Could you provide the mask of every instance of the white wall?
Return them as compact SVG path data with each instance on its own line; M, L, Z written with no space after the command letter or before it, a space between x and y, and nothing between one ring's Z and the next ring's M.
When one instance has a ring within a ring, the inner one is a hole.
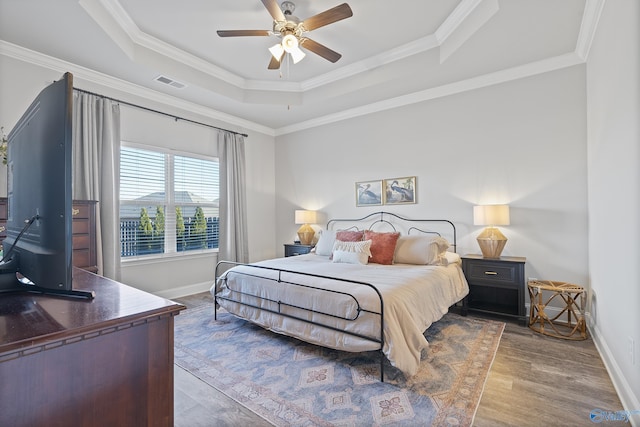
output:
M257 132L246 132L250 135L245 140L246 146L249 249L251 260L275 257L275 207L274 138ZM121 281L141 289L168 297L175 297L207 289L213 281L215 264L217 260L216 253L185 258L164 258L148 263L123 263ZM121 134L123 140L207 155L215 155L216 132L211 129L132 108L122 105L121 110L122 121ZM0 55L0 124L8 132L37 95L44 87L61 77L62 72L35 65ZM170 105L162 105L83 80L76 78L73 86L80 88L215 126L245 132L212 119L186 111L182 111ZM6 168L0 164L0 196L6 196Z
M502 255L527 257L526 276L573 282L587 286L586 112L585 107L585 66L577 66L528 78L365 116L279 137L276 143L277 243L281 252L283 243L291 241L297 227L293 222L293 211L298 208L318 209L330 217L360 217L381 207L355 207L354 182L417 175L417 204L384 207L412 218L449 218L457 225L460 253L480 253L475 239L482 228L473 226L472 205L479 203L508 203L511 207L511 225L502 229L509 240Z
M640 288L639 283L640 261L640 83L640 3L635 0L613 0L605 3L587 65L588 121L588 167L589 235L592 328L596 333L598 347L605 360L623 403L628 410L640 410ZM636 415L635 424L640 426L640 415ZM636 354L632 361L631 351Z

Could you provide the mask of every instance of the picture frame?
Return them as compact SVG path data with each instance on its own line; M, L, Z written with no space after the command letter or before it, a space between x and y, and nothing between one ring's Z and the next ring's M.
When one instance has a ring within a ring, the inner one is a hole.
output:
M416 185L416 176L410 176L408 177L402 177L387 179L383 180L384 194L384 204L392 205L405 204L416 204L416 194L417 190Z
M374 206L383 205L382 180L375 180L371 181L363 181L355 183L355 188L356 206L360 207L363 206Z

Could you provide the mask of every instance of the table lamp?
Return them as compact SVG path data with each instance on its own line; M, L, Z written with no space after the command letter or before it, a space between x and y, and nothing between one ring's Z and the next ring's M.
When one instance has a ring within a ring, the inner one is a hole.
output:
M509 205L479 205L474 207L474 225L484 225L488 226L478 235L477 240L484 258L499 258L502 251L506 245L507 239L495 226L500 225L510 225Z
M315 235L315 231L309 224L317 223L317 215L316 211L304 210L295 210L295 224L302 224L300 228L298 229L297 234L300 240L300 243L304 245L310 245L312 242Z

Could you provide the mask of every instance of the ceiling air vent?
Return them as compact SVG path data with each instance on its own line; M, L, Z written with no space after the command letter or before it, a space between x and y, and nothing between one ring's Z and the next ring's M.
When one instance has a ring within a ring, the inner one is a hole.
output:
M155 80L161 83L180 89L181 89L187 86L186 85L180 82L174 80L165 76L159 75L161 76L156 77Z

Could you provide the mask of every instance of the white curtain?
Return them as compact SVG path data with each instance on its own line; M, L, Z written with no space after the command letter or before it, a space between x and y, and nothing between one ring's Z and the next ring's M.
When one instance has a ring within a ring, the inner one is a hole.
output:
M119 210L120 115L119 105L111 100L85 93L74 92L73 143L73 198L77 200L97 200L96 215L97 257L98 273L113 280L120 280Z
M247 263L249 259L248 248L246 198L245 146L243 135L221 131L218 136L218 153L220 165L220 198L219 209L220 213L219 248L219 260L224 260Z

